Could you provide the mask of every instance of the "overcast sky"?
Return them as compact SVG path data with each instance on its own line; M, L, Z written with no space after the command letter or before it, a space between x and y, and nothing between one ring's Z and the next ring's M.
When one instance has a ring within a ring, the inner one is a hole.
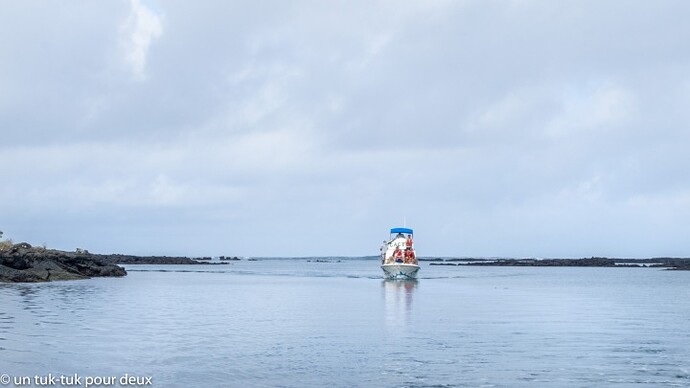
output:
M70 250L78 247L101 253L267 256L375 255L389 228L406 224L415 229L417 248L421 256L617 257L690 256L690 1L429 0L425 1L186 1L165 0L97 1L0 0L0 228L8 239Z

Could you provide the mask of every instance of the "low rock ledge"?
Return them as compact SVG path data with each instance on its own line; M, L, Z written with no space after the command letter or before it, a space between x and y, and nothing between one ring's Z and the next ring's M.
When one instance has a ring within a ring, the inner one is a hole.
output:
M127 274L124 268L101 259L98 255L91 254L86 251L68 252L38 247L33 247L27 243L19 243L0 251L0 282L44 282L58 280L68 280L85 279L93 277L121 277Z

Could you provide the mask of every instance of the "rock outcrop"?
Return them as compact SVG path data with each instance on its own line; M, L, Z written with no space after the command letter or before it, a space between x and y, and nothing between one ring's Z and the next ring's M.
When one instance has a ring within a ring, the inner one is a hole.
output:
M103 262L113 264L152 264L156 265L177 264L208 264L186 257L153 256L139 256L116 254L109 255L98 255Z
M425 261L432 261L429 265L486 266L528 266L551 267L616 267L620 268L635 267L667 268L674 270L690 270L690 258L672 258L662 257L642 259L591 257L592 258L568 259L513 259L509 258L493 259L467 258L435 259Z
M92 277L120 277L128 274L122 267L106 262L96 255L83 251L79 253L47 249L40 247L33 247L26 243L19 243L0 251L0 282L41 282L57 280L67 280L84 279Z
M501 259L487 262L477 261L470 262L461 265L486 266L550 266L587 267L613 267L616 265L616 261L608 258L592 257L593 258L571 259Z

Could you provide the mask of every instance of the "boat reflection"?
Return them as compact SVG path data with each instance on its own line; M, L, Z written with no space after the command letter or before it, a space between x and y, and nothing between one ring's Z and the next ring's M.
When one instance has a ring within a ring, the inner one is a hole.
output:
M418 284L417 280L393 280L387 279L382 281L383 292L386 315L386 327L392 331L398 332L407 327L410 323L412 315L413 301L413 296Z

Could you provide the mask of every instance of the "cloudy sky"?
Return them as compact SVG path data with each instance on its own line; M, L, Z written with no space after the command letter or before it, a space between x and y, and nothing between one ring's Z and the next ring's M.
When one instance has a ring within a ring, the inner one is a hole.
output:
M413 226L420 255L577 257L601 255L625 257L690 256L690 3L683 1L430 0L426 1L284 1L70 0L64 1L0 0L0 228L7 238L69 250L79 247L103 253L268 256L375 255L390 226Z

